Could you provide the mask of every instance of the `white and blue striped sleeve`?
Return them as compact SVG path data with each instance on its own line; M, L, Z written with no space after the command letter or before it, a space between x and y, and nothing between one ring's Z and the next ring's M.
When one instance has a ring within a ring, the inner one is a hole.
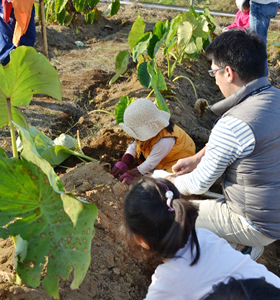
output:
M212 130L206 149L205 154L195 170L190 173L177 177L174 182L180 193L185 195L194 194L202 194L207 191L220 176L224 173L225 169L237 159L245 157L253 152L255 145L255 137L250 127L246 123L241 120L231 116L226 116L218 121Z

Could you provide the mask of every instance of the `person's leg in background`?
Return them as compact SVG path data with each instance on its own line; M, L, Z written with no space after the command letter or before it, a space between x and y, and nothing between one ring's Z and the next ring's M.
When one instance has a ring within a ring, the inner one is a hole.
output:
M243 218L231 211L226 203L226 199L222 198L221 199L201 200L191 200L191 202L199 207L199 214L196 223L196 228L204 228L209 230L228 241L231 246L235 249L244 249L248 246L255 250L261 254L264 246L268 245L274 242L275 240L268 237L263 234L256 228L250 224ZM250 256L254 259L252 255Z
M36 33L35 16L35 10L33 5L33 7L32 12L28 28L26 32L21 38L19 44L19 46L23 45L28 46L32 46L33 48L35 41L36 37Z
M8 63L10 59L9 56L10 51L14 49L15 47L12 42L14 29L15 25L15 20L13 12L11 13L10 17L9 22L5 23L3 20L3 12L2 1L0 1L0 63L4 65Z
M251 0L250 3L250 18L249 16L250 24L250 29L256 32L262 39L266 46L267 42L267 35L268 29L270 22L271 19L275 17L278 11L279 5L280 4L276 2L272 2L267 4L263 4L257 3ZM268 74L268 63L266 60L266 77Z

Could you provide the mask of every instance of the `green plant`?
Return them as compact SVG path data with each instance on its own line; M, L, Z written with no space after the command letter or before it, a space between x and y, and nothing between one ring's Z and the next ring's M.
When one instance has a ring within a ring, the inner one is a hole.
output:
M69 135L63 133L58 137L54 140L52 140L43 133L34 127L30 127L29 132L32 139L40 156L45 159L50 163L52 167L59 165L65 160L72 155L77 157L83 160L84 159L88 161L97 161L89 156L83 154L79 146L78 141ZM18 151L21 151L23 147L21 141L19 142L17 146Z
M91 243L94 233L94 222L97 215L97 209L95 205L87 203L69 193L66 193L62 184L49 162L41 157L32 139L24 116L16 106L28 105L34 94L45 94L61 101L61 87L58 75L45 56L38 53L31 47L21 46L11 52L11 62L5 66L0 65L1 84L0 91L0 125L10 125L13 153L13 157L8 159L4 150L0 147L0 170L1 174L0 191L0 238L6 238L13 235L16 248L15 266L17 273L17 283L21 284L22 280L32 287L38 287L41 281L46 291L54 298L58 299L59 278L68 279L70 274L74 269L74 277L71 287L76 289L84 278L90 263L90 251ZM19 130L23 146L20 160L17 154L15 135L15 125Z
M192 6L190 6L190 11L178 15L174 18L170 20L156 22L152 32L145 32L145 28L146 24L142 18L138 16L131 29L128 36L128 42L130 50L121 51L116 58L116 73L112 78L108 84L114 83L118 77L126 72L130 58L137 64L138 74L138 78L140 82L144 87L152 89L147 98L154 92L157 104L159 108L169 112L163 94L168 91L164 76L162 72L157 65L156 55L161 47L167 60L167 79L175 81L182 77L189 81L194 89L196 99L197 95L196 89L191 79L185 76L178 76L172 79L175 68L178 63L182 63L184 56L191 58L196 58L208 44L210 34L215 30L215 23L209 12L206 8L203 13L196 13Z
M74 20L76 15L81 14L85 16L85 20L88 24L92 24L94 21L98 21L99 17L99 13L96 7L100 0L44 0L45 8L45 18L47 22L52 22L56 21L63 25L68 25ZM120 7L120 0L112 0L112 3L108 7L105 13L106 15L111 16L117 13ZM40 15L38 5L35 5L37 15Z

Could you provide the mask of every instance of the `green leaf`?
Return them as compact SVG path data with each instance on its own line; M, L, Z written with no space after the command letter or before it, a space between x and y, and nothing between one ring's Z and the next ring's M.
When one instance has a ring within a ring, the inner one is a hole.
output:
M66 16L66 10L64 9L58 14L57 15L57 21L60 23L58 24L64 25L64 23Z
M192 37L188 45L186 46L185 51L187 54L187 55L195 53L198 51L195 41L195 39L196 38Z
M170 23L166 23L168 24L167 30L167 34L165 40L165 42L166 48L170 48L170 45L174 43L174 38L177 32L179 26L182 21L182 16L181 14L172 19ZM169 52L171 49L168 51Z
M166 31L166 27L164 22L160 21L156 23L153 30L153 35L155 35L159 38L157 39L160 40L162 38Z
M149 73L151 77L151 86L153 89L155 93L156 99L156 103L159 109L169 112L170 112L165 100L160 92L160 90L165 90L167 89L164 77L161 71L157 67L154 61L153 61L150 63L148 63L147 68Z
M138 16L136 20L133 24L128 36L128 43L131 51L131 53L133 49L137 42L144 33L145 27L146 25L144 21L141 17L142 16Z
M91 8L95 8L95 7L99 2L99 0L88 0L88 4Z
M55 12L58 14L62 12L62 10L64 10L66 5L68 1L69 0L55 0Z
M27 129L28 127L28 125L25 117L17 108L13 107L12 108L12 117L15 122L21 126ZM6 125L8 125L8 109L4 102L0 102L0 128L1 128Z
M84 12L86 4L86 0L75 0L74 3L75 8L77 12Z
M203 15L201 15L194 21L193 26L194 30L193 33L194 37L201 37L205 39L207 39L210 33L209 27L208 26L208 22L205 16Z
M134 47L132 51L133 59L134 62L136 62L136 61L140 54L141 54L147 50L147 47L151 38L152 38L152 34L151 32L147 32L139 39L137 43Z
M149 88L151 83L151 77L148 71L147 66L147 62L143 62L139 65L138 70L138 78L140 82L144 87Z
M45 94L61 101L62 95L61 86L57 72L52 66L44 55L37 53L33 47L20 46L11 52L11 62L4 66L0 64L0 76L1 80L0 93L0 107L3 109L7 104L7 98L10 98L12 106L28 105L30 102L34 94ZM9 116L1 114L0 124L7 123L8 117Z
M112 16L116 14L117 14L118 10L119 12L120 6L120 1L118 0L112 0L112 3L110 16Z
M57 138L53 141L42 132L41 132L34 127L31 127L29 132L39 156L44 159L51 164L52 168L60 164L72 155L76 156L76 157L90 161L97 161L90 157L76 151L74 150L78 149L78 144L77 140L70 136L63 133Z
M113 83L118 79L120 75L124 74L126 72L127 68L129 62L130 54L128 50L120 51L116 58L115 67L116 73L109 82L109 85Z
M168 107L164 98L158 89L159 88L155 88L154 91L156 98L156 104L160 110L166 111L166 112L170 113L170 111Z
M210 15L210 11L206 8L204 10L204 14L207 19L209 23L208 22L208 26L210 30L210 32L214 32L214 31L216 28L216 23L213 17Z
M96 9L93 9L91 12L87 13L86 12L85 19L87 24L91 24L96 20L96 16L97 14Z
M189 44L191 38L193 33L193 29L192 24L187 21L183 21L185 22L181 23L178 29L178 45L181 47L183 47Z
M123 117L125 109L134 101L134 98L130 98L126 95L121 97L117 105L116 104L115 113L115 117L117 124L123 123Z
M25 160L7 158L3 149L0 149L0 168L1 176L0 187L1 191L0 200L0 227L7 226L1 230L1 235L4 239L9 235L15 236L20 235L25 242L21 248L23 254L18 262L17 273L24 282L34 288L40 284L43 269L47 257L46 273L42 282L45 289L55 299L59 298L58 288L60 278L68 280L70 273L74 270L71 288L78 288L85 276L89 266L91 257L90 252L92 239L94 235L94 224L97 214L97 209L94 204L84 203L72 195L64 193L56 193L52 188L46 175L39 167ZM25 255L24 262L21 261Z

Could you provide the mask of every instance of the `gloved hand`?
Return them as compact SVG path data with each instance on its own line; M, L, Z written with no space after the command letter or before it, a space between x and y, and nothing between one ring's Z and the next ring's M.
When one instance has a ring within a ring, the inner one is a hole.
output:
M138 170L139 169L135 168L121 175L119 179L120 179L121 182L129 185L138 177L142 175L141 174Z
M6 23L10 22L9 21L12 8L12 3L7 1L8 0L2 0L3 14L3 21Z
M118 177L118 175L125 173L129 167L133 164L134 160L134 158L131 154L125 153L122 158L121 161L116 163L111 172L112 175L116 177Z

